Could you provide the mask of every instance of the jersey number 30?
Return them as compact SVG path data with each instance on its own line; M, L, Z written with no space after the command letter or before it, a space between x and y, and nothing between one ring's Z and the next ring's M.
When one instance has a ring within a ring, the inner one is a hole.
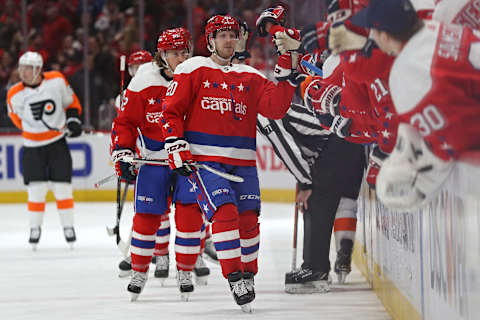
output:
M166 96L173 96L178 86L178 82L177 81L173 81L169 86L166 92Z
M445 121L442 115L434 105L430 105L424 108L422 112L414 114L410 119L410 123L419 130L422 135L426 136L430 135L432 131L440 130L444 127Z

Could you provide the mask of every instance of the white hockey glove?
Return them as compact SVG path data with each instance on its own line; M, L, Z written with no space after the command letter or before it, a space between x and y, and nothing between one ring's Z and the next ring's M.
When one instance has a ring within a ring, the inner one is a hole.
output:
M279 31L275 33L273 40L276 46L279 53L281 54L285 54L288 52L298 51L301 43L298 32L296 33L293 32L293 29L286 29L283 31Z
M333 116L336 116L340 114L339 109L339 105L341 98L342 87L335 85L330 84L323 92L320 98L320 113L329 113Z
M190 176L194 169L192 165L194 161L193 162L193 157L190 151L189 143L182 138L167 138L165 141L165 147L164 147L168 154L168 160L170 168L176 172L183 176Z
M329 49L331 50L333 54L338 54L344 51L353 50L362 50L367 43L368 38L353 31L347 28L345 24L342 24L331 28L329 33L328 44Z
M339 115L338 115L333 118L332 124L329 130L330 132L334 133L339 137L343 139L346 137L350 136L350 128L352 121L350 118L345 118Z
M454 161L444 161L433 154L417 130L408 124L400 124L398 130L398 135L396 144L392 153L384 162L377 177L376 185L377 195L380 200L389 208L402 210L412 210L420 208L427 204L438 195L445 181L450 174L454 166Z

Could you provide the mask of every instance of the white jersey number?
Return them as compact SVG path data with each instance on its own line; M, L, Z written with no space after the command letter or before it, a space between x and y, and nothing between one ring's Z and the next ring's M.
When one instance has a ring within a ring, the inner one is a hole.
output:
M166 96L173 96L178 86L178 82L177 81L173 81L169 86L166 92Z
M377 102L380 102L381 99L389 93L388 91L383 84L381 80L377 78L370 86L371 88L374 92L374 94L377 100Z
M436 107L432 105L430 105L423 109L422 113L416 113L411 117L410 122L413 126L418 128L421 134L425 136L429 135L433 131L439 130L443 128L445 124L445 121L443 117Z

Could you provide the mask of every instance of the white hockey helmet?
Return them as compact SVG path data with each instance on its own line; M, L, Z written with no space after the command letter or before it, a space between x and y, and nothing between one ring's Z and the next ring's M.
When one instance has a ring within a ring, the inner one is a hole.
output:
M42 57L39 53L31 51L26 51L19 59L18 65L25 65L29 66L38 67L40 70L43 66L43 61Z

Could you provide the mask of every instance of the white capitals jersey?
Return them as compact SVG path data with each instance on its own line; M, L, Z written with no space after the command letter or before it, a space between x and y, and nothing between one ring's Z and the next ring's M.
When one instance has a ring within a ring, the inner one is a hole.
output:
M24 145L30 147L37 147L46 145L61 139L65 134L61 131L65 128L66 120L66 109L71 108L76 108L81 115L81 107L77 97L62 74L57 71L43 72L43 80L38 86L34 87L25 86L22 82L18 83L9 89L7 96L9 115L15 125L22 130L22 135L24 139ZM41 119L35 120L32 109L41 110Z
M437 4L434 11L432 19L434 20L446 23L452 23L457 24L474 29L480 29L480 0L437 0Z

